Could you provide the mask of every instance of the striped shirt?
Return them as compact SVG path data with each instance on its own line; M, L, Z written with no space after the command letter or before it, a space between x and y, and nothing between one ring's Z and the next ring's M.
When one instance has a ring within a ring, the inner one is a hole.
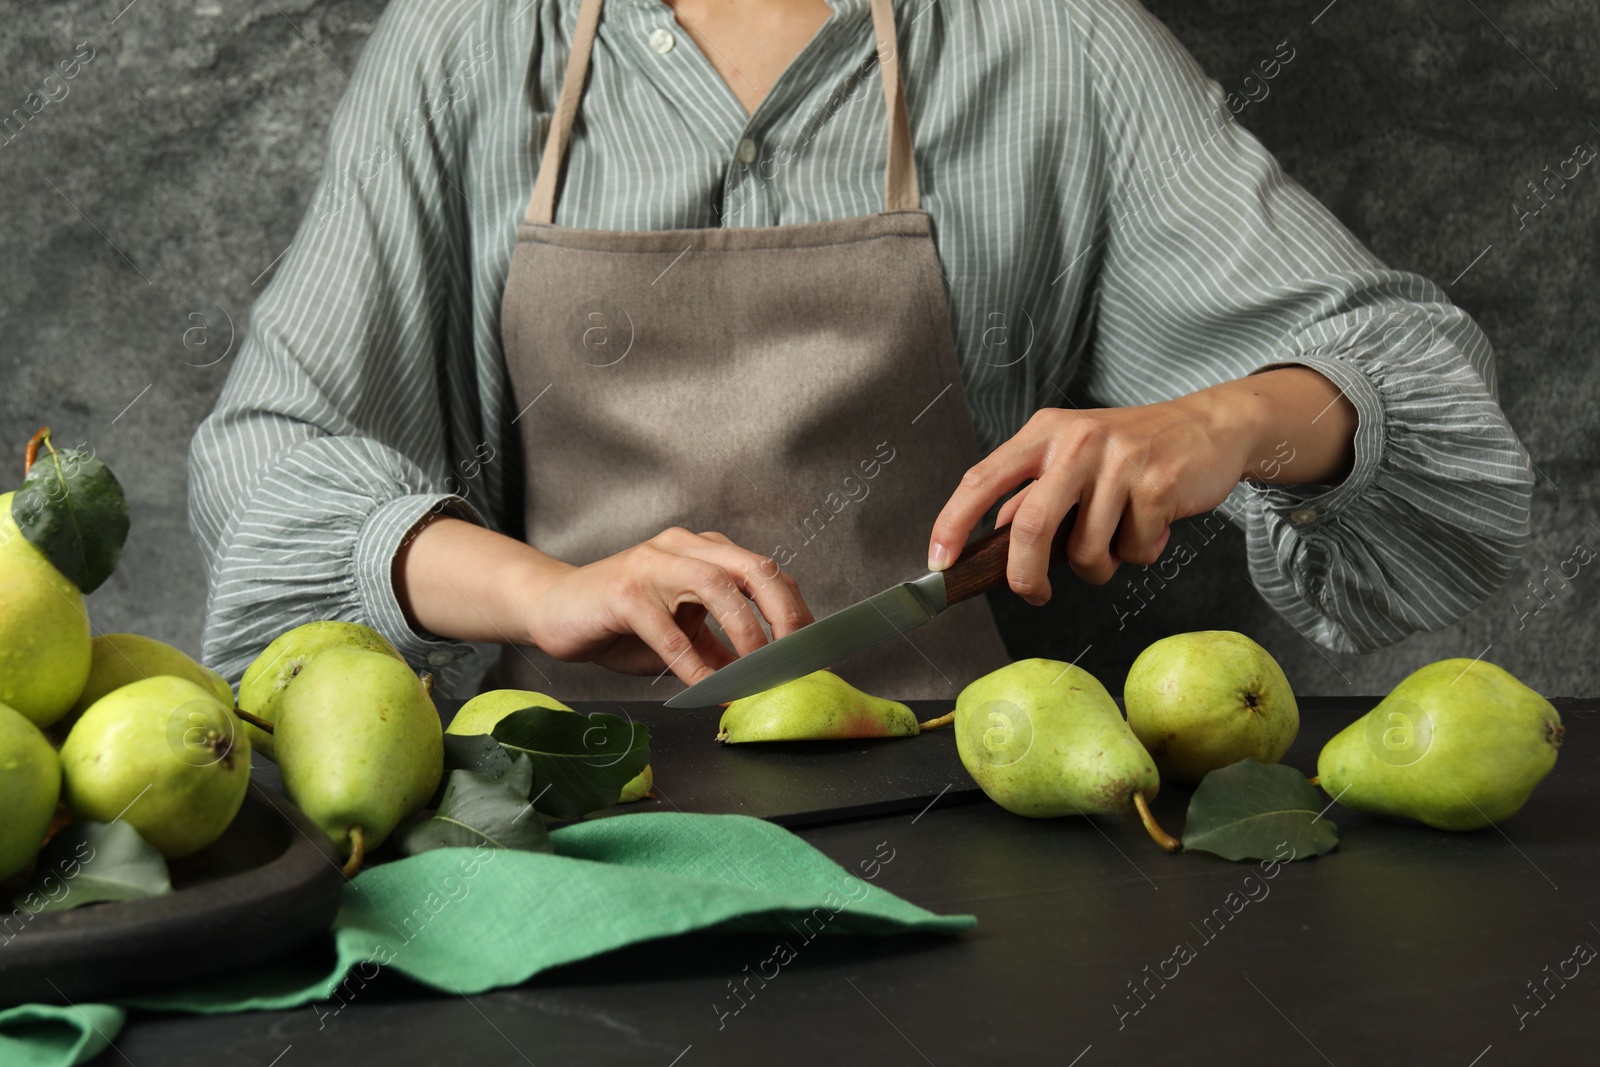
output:
M1293 41L1264 54L1241 90L1225 91L1136 0L897 0L900 44L922 205L933 217L967 401L985 452L1007 439L1038 407L1156 403L1275 364L1313 367L1340 387L1359 413L1354 470L1339 485L1241 486L1218 511L1245 531L1249 574L1258 592L1305 635L1334 652L1367 651L1455 621L1510 577L1528 537L1532 465L1498 405L1491 345L1430 280L1387 268L1293 180L1236 119L1269 79L1293 75ZM436 506L520 537L518 444L498 325L505 278L564 69L580 0L393 0L381 15L332 121L323 178L290 248L259 300L218 405L192 439L190 516L209 575L204 657L233 679L274 635L311 618L361 619L390 636L413 663L433 668L444 695L464 695L488 665L486 647L412 631L391 588L391 560L410 529ZM881 211L886 135L868 0L830 0L833 12L751 116L660 0L609 0L598 34L555 221L568 227L628 230L792 224Z

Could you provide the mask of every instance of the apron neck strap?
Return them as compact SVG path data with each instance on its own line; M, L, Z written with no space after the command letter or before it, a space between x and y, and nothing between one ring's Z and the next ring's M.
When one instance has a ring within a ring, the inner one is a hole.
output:
M557 191L575 117L589 67L589 61L600 18L603 0L583 0L572 40L561 93L551 121L536 180L526 213L528 223L553 223ZM883 85L888 133L885 191L885 210L918 210L919 195L900 65L892 0L870 0L878 63Z
M901 74L896 26L892 0L871 0L877 54L885 99L888 136L885 203L885 211L919 210L919 195L906 102Z

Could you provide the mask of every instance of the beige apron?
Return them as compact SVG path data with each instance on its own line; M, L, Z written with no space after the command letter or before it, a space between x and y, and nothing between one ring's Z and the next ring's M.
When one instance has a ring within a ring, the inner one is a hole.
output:
M979 453L963 390L929 216L920 210L890 0L872 0L889 128L885 213L778 227L616 232L553 225L557 186L600 15L601 0L586 0L578 18L564 83L505 288L501 328L525 462L525 533L528 543L561 560L584 565L640 543L671 526L722 533L742 547L771 557L793 578L818 619L919 572L933 519ZM893 698L952 698L971 680L1010 661L984 597L958 604L928 625L840 663L836 672L869 692ZM629 677L588 663L566 663L521 646L506 649L485 685L540 690L563 700L664 700L683 688L674 676Z

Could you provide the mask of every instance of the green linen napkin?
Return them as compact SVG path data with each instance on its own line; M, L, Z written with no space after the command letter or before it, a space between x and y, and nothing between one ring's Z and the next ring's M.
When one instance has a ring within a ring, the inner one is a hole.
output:
M0 1011L0 1063L8 1067L68 1067L89 1061L106 1048L123 1024L125 1011L112 1005L87 1004L70 1007L40 1004L29 1004Z
M367 869L346 886L333 930L333 965L310 971L304 961L164 994L68 1008L29 1005L0 1012L0 1062L9 1067L71 1067L99 1053L121 1027L121 1006L202 1013L283 1009L310 1003L333 1013L384 966L441 992L466 994L519 983L544 970L642 941L704 929L784 930L792 943L827 934L956 933L973 927L974 916L937 916L855 876L782 827L746 816L638 812L577 823L552 832L556 855L488 849L440 849ZM884 857L863 856L859 868L875 877Z

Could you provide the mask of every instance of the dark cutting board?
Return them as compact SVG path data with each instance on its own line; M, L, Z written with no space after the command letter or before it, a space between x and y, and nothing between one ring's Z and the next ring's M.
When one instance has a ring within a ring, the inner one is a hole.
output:
M913 737L856 740L722 744L714 740L723 708L668 709L656 703L575 702L575 711L604 712L648 724L656 799L613 807L603 814L653 810L746 814L790 827L902 812L917 813L937 800L942 805L980 800L984 797L962 765L949 726ZM920 722L947 713L953 701L907 701Z
M981 801L983 795L961 764L952 730L946 727L913 737L837 741L771 742L724 745L714 740L722 708L668 709L656 702L573 702L571 706L580 713L603 712L646 724L650 729L651 762L655 783L654 798L605 809L596 816L652 811L748 815L792 827L903 812L917 813L937 800L940 805ZM920 722L943 714L953 708L953 701L907 701ZM263 759L252 770L257 783L281 789L276 765ZM460 707L460 701L436 701L446 726Z

